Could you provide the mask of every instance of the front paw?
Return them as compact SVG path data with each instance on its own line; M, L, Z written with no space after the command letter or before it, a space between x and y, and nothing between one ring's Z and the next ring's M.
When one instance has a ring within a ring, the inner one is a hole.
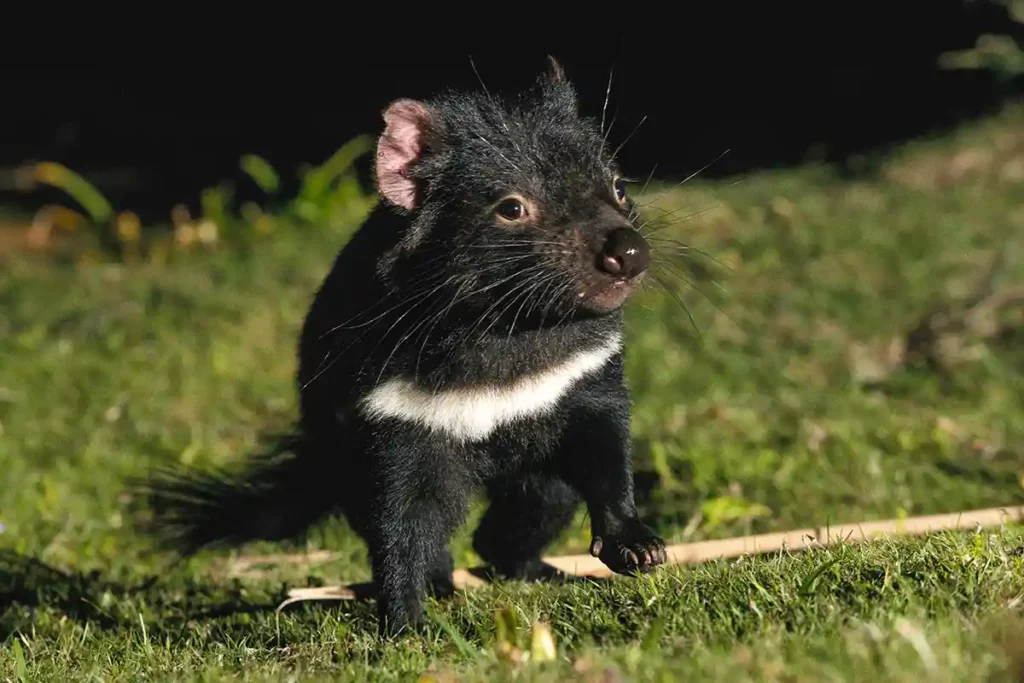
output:
M616 535L594 536L590 549L591 555L598 558L616 574L632 575L638 572L645 573L650 571L656 566L663 564L668 560L664 541L643 524L637 524L636 526Z

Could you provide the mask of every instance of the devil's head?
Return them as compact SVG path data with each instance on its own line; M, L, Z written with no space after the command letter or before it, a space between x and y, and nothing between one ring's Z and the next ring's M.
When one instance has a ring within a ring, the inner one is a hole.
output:
M430 101L397 100L384 111L385 129L378 141L376 175L380 195L396 211L411 214L411 225L401 244L402 259L417 266L414 272L459 289L466 300L522 314L527 305L532 315L539 311L601 315L617 310L635 289L650 265L650 247L637 230L635 208L597 122L580 114L575 91L554 59L534 89L512 102L501 101L487 92L449 94Z

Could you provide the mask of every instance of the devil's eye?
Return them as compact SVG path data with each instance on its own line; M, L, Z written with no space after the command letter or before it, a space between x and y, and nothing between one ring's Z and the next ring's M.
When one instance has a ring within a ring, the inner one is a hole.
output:
M495 209L496 213L503 218L510 221L518 221L525 215L526 211L525 207L521 201L515 198L508 198L499 203Z
M616 178L613 183L615 194L617 199L620 203L625 201L626 197L626 184L624 180L620 178Z

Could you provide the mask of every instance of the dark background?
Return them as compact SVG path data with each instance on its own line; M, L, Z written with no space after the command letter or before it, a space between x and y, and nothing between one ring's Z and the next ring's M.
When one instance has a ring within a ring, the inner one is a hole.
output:
M0 203L19 202L26 210L62 196L57 192L20 197L9 190L10 169L28 160L56 160L86 175L121 209L134 209L146 220L165 221L172 205L181 201L195 207L201 189L226 179L234 181L241 197L260 195L237 170L240 155L261 154L290 182L301 162L319 163L355 134L379 131L381 109L396 97L427 97L444 87L479 87L469 56L490 90L512 90L529 84L544 67L545 53L555 53L579 88L585 109L599 117L610 68L614 71L608 117L616 116L611 140L617 145L647 116L620 155L630 176L646 177L656 163L659 177L686 177L728 149L732 151L704 172L716 176L814 159L841 162L853 154L869 154L893 142L933 132L994 109L1005 98L1022 92L1021 85L986 71L947 71L936 65L941 52L972 47L980 33L1020 34L1003 7L985 2L938 0L920 3L842 3L811 15L804 4L778 5L755 17L751 5L707 4L699 15L674 20L666 38L635 34L604 39L595 48L592 33L567 34L537 49L495 50L496 39L405 51L362 50L326 55L137 56L97 57L56 64L5 67L8 105L0 108ZM514 20L507 26L495 24L495 36L517 46ZM613 15L601 18L605 31L619 20Z

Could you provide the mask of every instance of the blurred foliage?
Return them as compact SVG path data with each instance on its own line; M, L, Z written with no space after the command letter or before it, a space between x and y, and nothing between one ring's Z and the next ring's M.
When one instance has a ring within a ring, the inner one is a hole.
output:
M26 191L36 189L40 184L60 188L82 207L84 214L69 208L57 205L46 206L35 215L30 228L29 242L34 246L43 246L49 241L53 228L87 234L92 248L85 250L86 255L99 251L115 256L123 262L138 258L141 235L141 224L137 215L130 211L115 212L109 201L93 186L77 173L55 162L39 162L19 169L15 181L18 188Z
M32 191L43 185L60 189L79 205L80 211L59 205L44 206L34 217L29 232L29 243L36 248L50 244L55 229L77 234L76 257L81 262L113 261L123 263L164 262L174 253L217 248L244 249L255 240L277 232L284 226L325 230L344 235L358 227L376 204L377 193L364 189L357 176L356 161L372 150L372 138L364 135L347 142L324 163L300 170L298 190L293 198L280 198L281 179L277 171L265 160L253 154L243 156L239 166L268 196L268 206L262 207L255 202L245 202L235 209L233 185L227 182L203 190L200 197L200 215L194 218L184 204L176 205L170 212L170 230L143 229L139 217L132 211L116 211L100 191L73 170L54 162L28 164L17 171L16 186L22 191Z
M243 206L244 214L250 216L254 223L271 231L278 222L320 225L345 230L354 221L360 221L376 202L376 195L368 196L362 190L354 166L358 158L373 150L373 137L362 135L348 142L320 166L304 169L300 173L300 188L296 196L283 202L277 197L281 183L278 174L267 161L256 155L246 155L241 160L241 167L274 202L265 212L252 203Z
M983 34L977 38L974 48L946 53L940 56L939 63L940 67L948 69L985 69L990 70L1005 78L1013 78L1024 75L1024 50L1012 36L1005 35ZM1005 7L1009 17L1024 28L1024 0L990 0Z

